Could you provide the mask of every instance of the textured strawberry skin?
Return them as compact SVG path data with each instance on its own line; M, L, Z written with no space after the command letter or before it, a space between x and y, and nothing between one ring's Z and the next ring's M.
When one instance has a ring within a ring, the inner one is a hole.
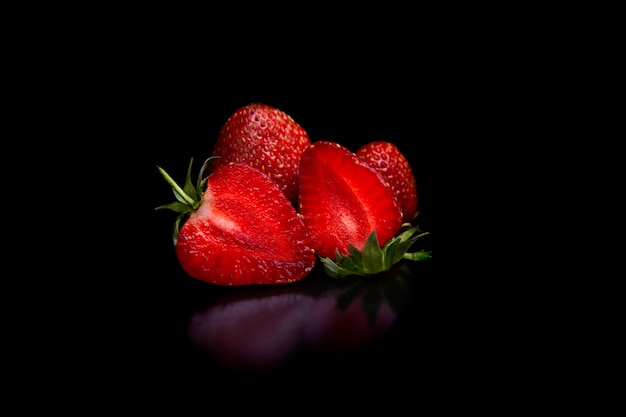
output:
M196 279L218 285L230 286L260 284L279 284L299 281L312 270L316 260L310 237L295 209L269 177L247 164L239 163L220 167L209 176L202 203L198 209L190 214L180 229L175 249L180 264L187 273Z
M303 151L310 143L310 139L307 133L292 117L281 110L261 103L252 103L238 109L229 117L220 130L211 155L221 157L213 163L211 170L232 162L243 162L257 168L272 178L285 195L293 204L297 203L299 162Z
M408 222L412 221L415 216L417 211L418 197L415 177L409 162L396 145L387 141L374 141L363 146L356 151L356 155L365 161L379 172L388 183L394 192L403 212L403 221Z
M398 232L402 223L402 213L393 191L385 182L380 174L348 149L335 142L325 141L318 141L312 143L303 153L300 164L299 210L319 256L335 259L335 250L342 254L349 254L348 243L362 251L369 234L375 229L381 246Z

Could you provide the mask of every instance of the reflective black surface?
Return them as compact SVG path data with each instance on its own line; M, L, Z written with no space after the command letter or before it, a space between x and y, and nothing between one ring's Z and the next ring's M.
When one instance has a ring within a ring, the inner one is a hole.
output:
M53 305L25 322L18 337L10 341L41 365L36 376L22 369L23 362L16 363L24 386L57 387L65 376L75 383L64 397L75 401L74 385L83 392L103 394L94 405L116 404L127 398L157 407L177 396L177 406L194 399L212 413L217 405L244 406L252 393L265 392L264 403L272 407L290 400L285 391L301 393L298 413L323 400L341 398L350 405L376 402L392 413L406 412L397 406L402 399L419 409L424 396L436 392L437 405L455 403L459 392L475 389L489 405L494 397L515 391L520 380L529 398L537 384L552 394L551 379L544 378L546 368L554 375L561 370L551 366L565 350L550 344L569 315L570 309L559 310L559 318L545 321L541 307L563 298L562 292L546 289L546 270L529 261L551 257L534 253L535 243L547 244L542 230L526 220L526 214L542 215L547 202L533 190L543 177L528 179L534 172L533 155L545 155L545 148L566 123L547 131L537 123L551 118L558 103L542 99L543 64L518 69L517 49L480 41L463 44L464 32L450 44L432 44L431 40L447 31L421 35L419 22L406 24L406 34L377 43L362 42L360 50L352 50L362 32L336 42L331 35L315 52L275 45L287 32L265 44L255 36L241 44L223 36L214 38L240 58L206 47L184 49L187 39L153 41L147 31L102 55L96 47L94 59L67 72L78 93L69 98L78 111L63 111L53 125L30 119L48 135L32 137L81 165L80 169L48 157L53 166L40 181L53 185L53 203L64 208L61 216L52 216L44 204L37 204L37 225L55 222L59 230L51 235L63 266L55 276L40 256L37 233L19 250L45 266L41 279L57 291L67 272L74 278L60 300L27 276L27 299L19 311L35 310L34 293ZM285 110L308 131L312 140L336 140L353 150L370 141L383 139L399 144L410 162L418 183L420 227L431 234L420 243L434 254L430 261L406 265L394 276L372 281L333 281L318 268L301 282L281 287L221 288L192 280L178 266L170 236L175 214L153 209L172 200L171 190L155 168L160 164L176 179L184 178L190 157L200 161L209 155L221 125L235 109L251 102L262 102ZM46 111L67 97L64 83L48 77L41 82L56 86L43 103L31 99ZM56 139L75 127L77 133L61 149ZM535 236L530 245L518 245L520 236ZM309 28L313 39L324 27ZM329 45L339 46L332 55L325 52ZM52 319L47 314L58 309L62 314ZM31 152L46 156L38 144ZM376 41L380 32L367 30ZM57 236L69 238L62 246ZM500 58L509 51L511 60ZM348 387L359 387L356 395Z
M433 344L432 319L439 314L436 299L442 295L432 291L437 287L434 209L434 173L428 169L434 162L428 160L428 140L421 138L419 108L397 108L357 90L354 97L341 93L328 97L328 103L320 108L311 100L324 98L309 88L289 94L255 90L233 97L224 95L207 100L211 107L196 101L196 107L177 98L177 107L163 100L164 109L152 121L162 126L162 130L152 128L166 143L146 150L151 157L146 166L150 194L143 212L147 235L143 267L137 269L144 309L138 309L144 327L139 348L160 357L159 367L180 371L187 369L192 372L231 375L243 372L256 374L331 373L379 371L389 373L402 369L417 369L425 365L418 352ZM282 286L220 287L197 281L186 275L179 266L171 242L171 228L176 214L164 211L154 211L154 207L171 200L171 190L157 172L156 164L165 168L175 177L185 176L189 157L200 159L209 153L220 126L237 107L253 101L260 101L284 109L308 131L312 140L335 140L354 150L369 141L382 139L396 142L402 148L412 165L418 184L420 214L416 223L430 234L417 242L418 249L433 250L433 260L402 263L384 276L336 279L326 276L319 262L312 273L299 282Z
M137 115L130 138L141 150L119 156L133 168L121 181L133 215L120 219L118 225L127 223L113 252L116 268L105 285L115 294L108 307L116 317L105 343L126 362L134 364L124 371L151 386L203 385L219 379L224 385L250 383L272 376L298 380L324 376L326 383L340 387L345 381L365 388L372 380L388 382L402 376L413 378L439 378L463 356L463 313L457 309L464 291L455 284L468 281L459 275L443 275L438 271L446 262L446 252L438 249L441 236L437 229L437 194L450 190L440 190L441 148L449 142L445 101L434 94L420 94L420 80L399 81L387 78L366 88L346 74L345 82L339 88L329 85L322 87L302 82L297 85L237 85L229 90L225 85L181 79L153 87L144 82L136 92ZM153 209L172 200L171 188L158 173L157 164L177 179L184 178L190 157L200 161L209 154L221 125L235 109L256 100L285 110L307 130L312 140L335 140L353 150L370 141L387 140L398 144L411 164L417 181L420 213L416 223L430 234L417 242L419 249L433 250L432 260L404 263L384 277L333 279L325 275L320 264L304 280L290 285L222 288L192 279L180 268L171 242L171 230L176 213Z
M187 294L189 304L186 317L181 316L181 343L191 356L224 370L263 372L288 370L290 366L310 366L354 360L355 355L364 359L369 351L390 342L388 338L393 336L394 329L401 323L416 320L417 309L411 303L419 303L416 292L420 285L415 272L405 264L381 276L362 278L351 277L339 280L329 278L319 269L301 281L290 285L211 289L198 287L195 294ZM415 340L418 339L419 318L416 324ZM372 358L373 365L380 358Z

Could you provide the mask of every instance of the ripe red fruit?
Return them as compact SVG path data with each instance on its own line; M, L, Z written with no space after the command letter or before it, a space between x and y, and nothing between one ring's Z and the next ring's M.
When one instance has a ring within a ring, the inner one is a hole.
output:
M272 180L257 169L244 163L236 163L219 167L206 178L202 177L210 157L201 170L195 187L190 180L191 168L190 164L184 189L177 185L171 177L159 166L160 173L173 188L177 202L162 206L156 209L169 209L180 213L175 223L174 232L175 251L181 266L192 277L212 284L230 286L260 284L280 284L298 281L312 271L316 260L310 237L295 209Z
M338 143L327 141L317 141L308 146L303 152L300 163L299 182L299 210L319 256L334 259L340 254L346 255L351 253L350 245L361 251L373 232L381 246L398 232L402 224L402 212L393 191L385 182L378 172L349 150Z
M219 156L210 167L211 171L232 162L239 163L245 163L258 169L270 177L278 186L292 204L296 205L298 192L298 170L300 158L304 149L311 143L308 134L292 117L281 110L264 104L252 103L237 109L227 120L221 128L212 152L212 156Z
M418 196L414 174L408 161L395 144L385 141L374 141L363 146L356 151L356 155L365 161L379 172L391 187L395 194L402 209L404 222L411 222L415 217L417 213Z

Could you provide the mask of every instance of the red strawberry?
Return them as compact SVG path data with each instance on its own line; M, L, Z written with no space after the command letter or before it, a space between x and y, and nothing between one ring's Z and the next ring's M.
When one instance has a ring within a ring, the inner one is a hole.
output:
M295 205L297 201L298 185L298 168L301 155L310 142L308 134L292 117L281 110L264 104L253 103L237 109L227 120L220 130L212 155L221 157L213 162L209 169L213 170L233 162L242 162L259 169L275 181L288 199Z
M282 284L300 280L313 269L316 259L309 235L295 209L272 180L257 169L247 164L237 163L221 166L205 178L201 177L207 165L213 158L209 158L201 170L195 188L190 179L191 167L190 163L184 190L160 167L158 169L169 184L173 187L175 196L178 201L156 209L170 209L179 213L174 229L174 242L176 254L183 269L194 278L217 285Z
M337 278L353 275L372 275L390 270L392 266L404 259L415 261L425 260L431 258L431 252L422 250L407 252L417 240L429 232L420 232L419 227L402 221L402 212L394 192L379 172L354 153L337 143L326 141L317 141L308 146L301 157L299 177L299 205L301 214L314 246L327 274Z
M402 209L404 222L411 222L415 217L417 213L417 206L418 198L415 178L409 162L396 145L386 141L374 141L363 146L356 151L356 155L361 158L378 171L388 183L395 194Z
M327 141L313 142L304 152L300 162L300 175L299 204L304 223L311 236L315 248L319 256L336 259L336 251L341 254L350 254L349 244L361 251L374 230L381 245L394 236L400 229L402 222L402 214L394 193L376 171L352 152L338 143Z

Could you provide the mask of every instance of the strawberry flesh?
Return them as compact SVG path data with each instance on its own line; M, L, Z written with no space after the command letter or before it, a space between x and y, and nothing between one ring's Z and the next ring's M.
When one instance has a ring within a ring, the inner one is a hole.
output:
M294 282L306 276L312 269L316 260L309 234L294 208L274 182L259 170L243 163L221 166L208 177L202 203L196 211L192 212L180 229L176 246L176 253L183 269L194 278L219 285L277 284Z
M385 182L380 174L348 149L335 142L325 141L316 141L304 150L300 163L299 178L299 196L300 212L318 255L335 259L337 250L340 254L349 254L349 244L362 251L369 234L375 229L381 246L394 236L400 229L402 222L402 213L393 191Z

